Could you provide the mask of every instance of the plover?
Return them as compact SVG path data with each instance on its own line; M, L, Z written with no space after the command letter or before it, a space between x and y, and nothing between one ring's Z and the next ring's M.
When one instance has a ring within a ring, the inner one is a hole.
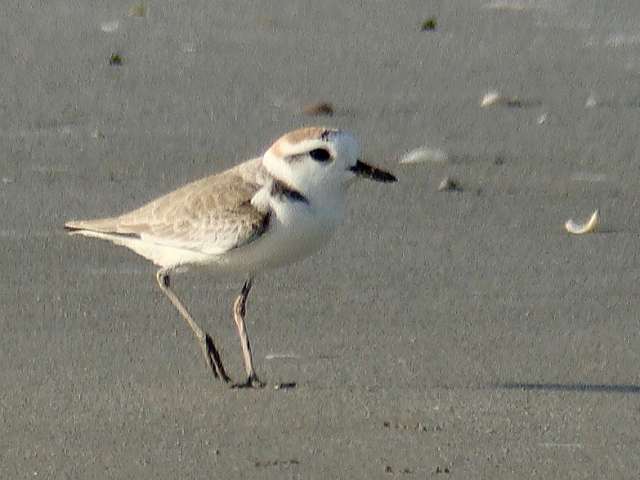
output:
M247 279L233 306L233 313L241 343L247 379L234 387L264 387L255 372L245 318L247 298L255 275L267 269L286 265L308 256L325 244L343 219L348 188L358 176L384 182L396 182L394 175L361 161L359 143L351 133L331 128L310 127L296 130L283 135L260 157L249 160L223 172L192 182L137 209L115 217L67 222L64 227L73 234L104 239L129 248L159 266L156 276L159 287L178 310L197 338L208 366L216 378L230 382L213 339L197 324L171 287L170 277L173 273L191 268L208 268L224 273L242 273Z

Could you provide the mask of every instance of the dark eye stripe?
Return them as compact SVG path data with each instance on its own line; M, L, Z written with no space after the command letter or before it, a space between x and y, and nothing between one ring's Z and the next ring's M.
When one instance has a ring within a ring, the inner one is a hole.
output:
M313 159L319 162L325 162L331 159L331 154L325 149L320 148L309 151L309 154Z

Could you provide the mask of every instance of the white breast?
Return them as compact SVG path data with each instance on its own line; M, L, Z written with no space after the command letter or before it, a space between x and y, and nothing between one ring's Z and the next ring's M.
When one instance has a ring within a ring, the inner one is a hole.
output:
M337 195L331 201L312 201L308 204L303 202L273 197L269 198L271 214L268 230L263 236L248 245L228 252L216 260L216 265L224 270L251 274L266 269L274 268L292 263L313 254L327 243L344 217L344 195Z

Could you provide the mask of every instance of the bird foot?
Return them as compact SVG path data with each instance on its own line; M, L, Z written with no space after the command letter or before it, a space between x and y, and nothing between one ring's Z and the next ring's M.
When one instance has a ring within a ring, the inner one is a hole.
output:
M255 374L251 374L244 382L235 383L230 387L236 389L247 388L255 388L260 389L265 387L267 383L260 381Z

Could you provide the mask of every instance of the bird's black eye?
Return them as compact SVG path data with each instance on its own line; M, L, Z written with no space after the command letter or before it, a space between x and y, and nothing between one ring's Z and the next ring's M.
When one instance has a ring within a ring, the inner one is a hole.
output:
M309 154L313 159L319 162L325 162L331 159L331 154L327 150L322 148L318 148L310 151Z

